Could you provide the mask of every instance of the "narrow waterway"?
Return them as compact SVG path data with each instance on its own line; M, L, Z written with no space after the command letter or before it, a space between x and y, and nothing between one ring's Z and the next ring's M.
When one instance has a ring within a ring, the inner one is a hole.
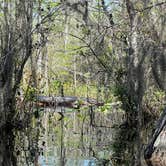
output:
M127 132L129 132L129 136L131 136L132 130L127 128L120 128L124 130L119 130L119 125L125 121L125 117L123 112L115 109L114 111L104 112L99 111L95 108L89 107L85 107L78 110L71 109L62 107L56 108L42 108L34 109L34 115L32 118L32 120L27 127L20 131L15 131L15 154L16 152L18 166L89 166L131 166L131 160L134 155L131 150L135 145L135 142L131 140L126 140L124 135L128 135ZM148 128L142 132L143 136L143 142L146 143L150 135L151 124ZM142 166L147 165L142 158ZM165 153L166 152L162 152L163 158ZM158 163L158 166L165 166Z
M67 108L46 108L38 111L39 116L33 116L32 122L29 127L24 129L24 131L18 132L15 133L16 139L16 143L15 148L17 152L18 158L18 162L20 166L25 165L48 166L82 166L105 165L111 165L111 161L110 159L113 152L111 149L111 145L115 134L114 126L119 123L123 121L124 116L122 112L102 113L95 111L91 108L83 108L80 110L74 110Z

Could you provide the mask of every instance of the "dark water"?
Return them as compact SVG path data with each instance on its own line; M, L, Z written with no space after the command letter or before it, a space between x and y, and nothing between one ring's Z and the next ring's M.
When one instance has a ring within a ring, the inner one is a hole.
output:
M17 157L17 161L19 166L29 165L40 166L103 166L112 165L110 159L113 154L112 145L115 134L115 126L123 121L124 117L123 113L115 111L107 113L99 112L89 107L90 108L83 108L80 110L74 110L66 108L46 108L35 113L30 124L23 131L15 133L15 149Z

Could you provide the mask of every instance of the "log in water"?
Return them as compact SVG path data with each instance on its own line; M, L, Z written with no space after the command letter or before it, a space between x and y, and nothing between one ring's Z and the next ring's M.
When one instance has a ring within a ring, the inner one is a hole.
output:
M79 108L81 106L86 105L90 105L103 106L104 104L104 102L95 100L96 99L88 98L81 97L69 96L63 96L65 97L57 96L50 96L52 97L46 96L37 96L38 105L43 106L64 106L72 108Z

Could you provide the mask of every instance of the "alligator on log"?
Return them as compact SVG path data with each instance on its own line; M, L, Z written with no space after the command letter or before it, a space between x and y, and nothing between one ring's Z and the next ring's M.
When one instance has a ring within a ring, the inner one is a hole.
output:
M63 96L65 97L55 96L50 97L48 96L37 96L37 104L42 107L45 107L50 106L48 107L55 106L62 106L72 108L79 108L81 106L86 106L90 105L95 106L103 106L104 104L104 102L95 100L96 99L88 98L81 97L69 96Z

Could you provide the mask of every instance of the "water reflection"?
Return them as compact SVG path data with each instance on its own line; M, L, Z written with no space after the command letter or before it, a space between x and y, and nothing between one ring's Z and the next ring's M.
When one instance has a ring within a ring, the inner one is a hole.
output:
M118 115L114 113L107 114L96 112L91 108L82 108L82 110L74 110L60 107L55 109L51 108L46 108L43 110L38 110L39 116L33 117L31 123L29 127L25 128L23 132L16 132L16 146L15 146L17 154L18 162L19 166L25 165L29 166L33 165L38 166L93 166L98 165L104 166L111 165L110 156L112 155L111 146L110 146L114 137L115 130L112 126L116 120L117 125L123 118L123 114L121 113Z

